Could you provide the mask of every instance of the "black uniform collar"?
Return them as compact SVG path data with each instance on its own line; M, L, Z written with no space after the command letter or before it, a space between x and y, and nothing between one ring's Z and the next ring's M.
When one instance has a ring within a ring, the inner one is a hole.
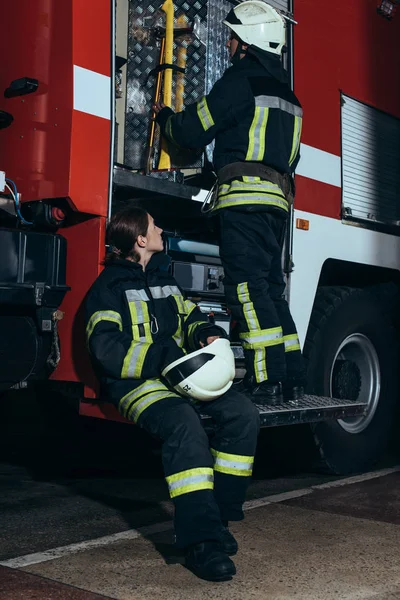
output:
M246 56L236 63L232 68L242 71L250 71L259 65L267 72L268 76L274 78L283 83L288 83L288 75L282 65L280 57L271 53L252 46L250 46L247 50Z
M146 267L145 272L153 271L159 269L167 269L171 261L170 257L163 252L158 252L153 255ZM125 267L130 269L134 269L135 271L144 272L141 264L122 258L117 258L106 267Z

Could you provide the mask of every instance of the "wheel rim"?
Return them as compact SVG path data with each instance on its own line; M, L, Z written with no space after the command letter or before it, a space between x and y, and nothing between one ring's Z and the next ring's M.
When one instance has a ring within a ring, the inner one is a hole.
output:
M354 400L363 401L366 406L365 414L355 417L338 420L342 428L349 433L356 434L366 429L372 420L378 406L381 386L381 375L378 355L371 341L364 334L354 333L347 337L341 344L334 359L330 374L330 393L332 397L344 397L343 391Z

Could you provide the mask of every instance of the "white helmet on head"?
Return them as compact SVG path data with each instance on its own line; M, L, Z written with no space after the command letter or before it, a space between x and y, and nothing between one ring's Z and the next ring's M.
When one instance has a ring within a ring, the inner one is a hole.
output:
M223 22L226 25L234 32L241 41L248 45L251 45L280 56L286 40L286 31L285 20L280 12L262 0L246 0L231 10Z
M228 340L219 338L206 347L192 353L171 363L162 371L162 375L179 394L203 401L210 401L219 397L228 391L232 384L235 374L235 365L234 356Z

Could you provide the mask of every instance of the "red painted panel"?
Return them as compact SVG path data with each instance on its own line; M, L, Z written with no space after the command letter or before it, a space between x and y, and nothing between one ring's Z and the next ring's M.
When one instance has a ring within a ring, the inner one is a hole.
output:
M328 217L339 219L341 218L341 188L325 184L321 182L300 176L296 176L296 190L295 209L322 215Z
M100 73L104 75L110 76L111 70L111 20L112 0L72 0L73 10L73 28L74 32L73 45L73 60L74 64Z
M108 206L108 195L110 152L110 129L111 125L109 120L74 110L73 117L71 147L70 182L69 195L74 206L81 212L107 216Z
M400 36L400 14L396 15L390 23L376 13L377 0L338 0L322 3L318 0L295 0L295 17L299 23L295 28L295 89L304 107L304 119L303 142L335 154L340 154L340 89L346 94L396 116L400 116L400 54L397 50L398 40Z
M71 287L71 291L67 294L61 308L65 313L64 319L60 322L61 360L52 378L57 380L68 381L79 381L83 383L90 389L96 392L98 385L90 365L89 355L86 350L84 321L83 316L83 305L84 299L91 285L101 271L101 262L104 258L106 218L92 218L69 227L60 232L68 241L67 278L67 284Z
M8 177L16 182L23 201L49 197L61 197L66 195L68 190L70 141L72 106L72 46L71 37L72 15L70 2L60 2L56 0L14 0L2 3L1 11L2 23L8 25L0 37L0 54L2 61L0 72L0 109L10 112L14 117L14 121L10 127L0 132L0 168L6 171ZM38 91L28 95L9 99L4 98L3 91L10 85L11 81L23 77L31 77L39 80Z

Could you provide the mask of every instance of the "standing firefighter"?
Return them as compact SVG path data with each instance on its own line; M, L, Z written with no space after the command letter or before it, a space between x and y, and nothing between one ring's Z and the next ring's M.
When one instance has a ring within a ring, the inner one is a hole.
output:
M234 358L228 342L223 329L209 323L197 306L185 298L167 269L169 260L163 252L162 231L144 209L132 207L116 214L110 221L108 237L112 250L104 269L91 288L86 303L86 334L93 365L108 397L123 415L162 441L162 459L170 494L175 506L175 531L178 545L185 549L186 566L200 577L213 581L229 580L235 573L235 565L229 557L237 552L237 543L228 529L228 522L243 519L242 507L252 470L259 426L259 412L246 397L231 389L234 372ZM216 428L210 444L201 422L198 410L212 418ZM196 403L184 394L208 401Z
M228 46L233 64L207 95L196 104L188 106L185 111L175 114L170 108L160 104L154 106L161 129L168 140L182 147L193 148L205 146L215 139L214 165L219 181L218 197L214 212L220 219L220 254L225 274L224 284L227 302L233 317L237 321L245 354L247 374L243 383L247 392L255 400L274 404L284 399L295 400L303 395L305 374L298 336L287 302L283 297L285 286L281 263L282 250L289 207L293 200L293 173L298 162L302 124L302 107L287 83L287 75L281 63L281 56L285 41L285 20L279 12L261 0L247 0L231 10L224 22L232 31Z

